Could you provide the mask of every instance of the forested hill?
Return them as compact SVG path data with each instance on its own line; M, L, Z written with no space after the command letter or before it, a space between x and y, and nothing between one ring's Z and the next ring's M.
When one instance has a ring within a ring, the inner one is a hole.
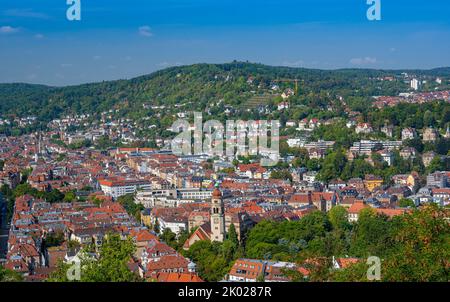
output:
M170 107L176 104L179 108L184 106L190 110L204 110L221 100L224 104L236 107L242 106L256 96L277 95L272 88L275 83L280 86L279 95L284 89L296 87L293 82L274 82L276 80L299 80L299 93L295 98L307 105L317 101L322 103L337 95L348 97L369 97L375 95L395 95L408 89L408 84L400 73L405 72L426 78L441 77L448 78L444 86L448 86L448 79L450 75L450 68L442 68L431 70L393 71L354 69L347 69L330 71L299 68L277 67L248 63L235 62L224 64L200 64L170 68L132 79L112 81L63 87L54 87L26 84L0 84L0 118L22 117L33 115L43 122L59 117L64 114L87 113L95 114L115 108L120 109L123 116L138 117L142 114L151 114L141 109L163 105ZM381 78L392 76L396 79L392 81L380 80Z

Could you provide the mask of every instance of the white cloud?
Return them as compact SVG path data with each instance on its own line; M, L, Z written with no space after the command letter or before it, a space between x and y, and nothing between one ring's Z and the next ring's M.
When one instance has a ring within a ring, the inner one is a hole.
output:
M42 34L36 34L35 33L34 38L39 39L43 39L44 37L44 35Z
M140 35L147 37L149 37L153 36L153 32L152 34L151 29L149 26L146 25L144 26L139 27L138 31Z
M73 66L73 64L69 63L62 63L60 66L63 68L68 68Z
M16 33L20 31L20 29L16 27L6 26L1 26L0 29L0 34L11 34Z
M363 58L353 58L350 60L350 64L355 65L366 65L373 64L377 63L377 59L375 58L369 57L365 57Z

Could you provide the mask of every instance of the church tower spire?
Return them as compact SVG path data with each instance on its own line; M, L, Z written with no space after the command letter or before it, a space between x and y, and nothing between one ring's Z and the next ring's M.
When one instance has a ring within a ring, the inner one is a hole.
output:
M226 234L225 223L225 216L224 205L223 201L222 194L217 185L212 194L211 205L211 241L223 242L225 238Z

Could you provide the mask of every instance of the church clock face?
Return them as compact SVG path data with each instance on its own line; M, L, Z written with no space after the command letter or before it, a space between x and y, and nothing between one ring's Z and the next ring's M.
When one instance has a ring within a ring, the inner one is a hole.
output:
M214 218L214 223L217 224L219 223L219 219L218 218Z

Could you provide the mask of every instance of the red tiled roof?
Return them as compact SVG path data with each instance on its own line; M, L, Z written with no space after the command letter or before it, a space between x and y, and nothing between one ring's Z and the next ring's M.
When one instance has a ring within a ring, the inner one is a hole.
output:
M150 261L147 265L147 270L148 274L152 274L151 273L156 271L157 272L163 270L171 270L175 269L179 270L182 269L187 272L188 260L180 255L166 255L161 257L159 261Z
M151 240L158 241L158 237L156 235L152 234L147 230L140 230L139 232L135 233L133 232L131 233L133 237L136 237L136 241L138 242L153 241Z
M154 274L151 278L155 279L159 282L204 282L198 275L190 273L185 273L165 272L161 272Z
M383 214L391 218L395 216L402 215L407 212L406 210L402 209L383 209L379 208L381 209L376 209L376 212L379 214Z
M366 208L370 208L371 207L362 202L356 201L358 202L353 203L351 207L349 208L348 212L353 214L357 214L362 210Z
M357 258L337 258L336 260L341 268L346 268L352 265L353 264L357 263L361 260Z

